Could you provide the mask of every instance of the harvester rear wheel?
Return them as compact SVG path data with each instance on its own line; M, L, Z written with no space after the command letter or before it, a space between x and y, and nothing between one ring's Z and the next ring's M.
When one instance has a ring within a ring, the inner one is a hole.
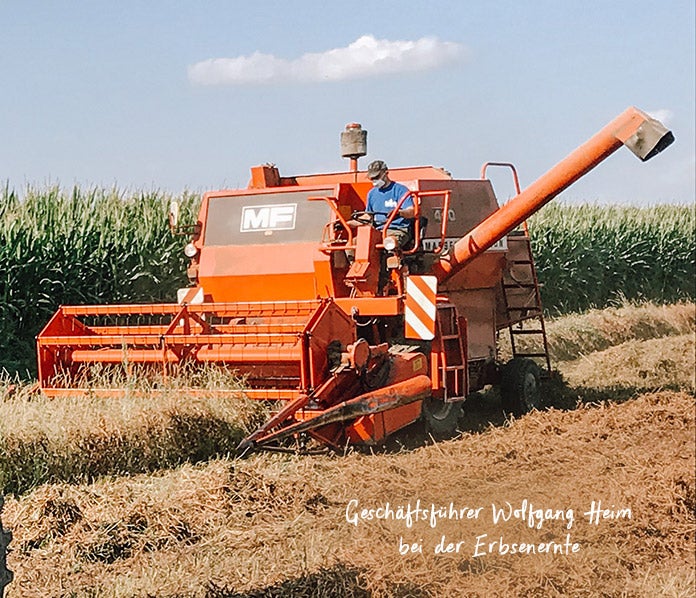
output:
M534 361L524 358L513 358L502 368L500 391L502 407L505 412L520 416L534 409L540 409L541 405L540 380L540 372L539 367Z
M425 431L429 434L436 440L445 440L454 436L457 431L458 422L461 412L461 403L457 402L451 403L433 397L429 397L423 400L422 407L422 417L425 427Z

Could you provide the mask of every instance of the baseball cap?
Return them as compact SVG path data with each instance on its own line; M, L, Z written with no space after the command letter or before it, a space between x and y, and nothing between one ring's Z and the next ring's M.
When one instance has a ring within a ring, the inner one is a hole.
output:
M384 161L380 160L375 160L368 165L367 172L368 178L374 178L382 174L388 170L387 165Z

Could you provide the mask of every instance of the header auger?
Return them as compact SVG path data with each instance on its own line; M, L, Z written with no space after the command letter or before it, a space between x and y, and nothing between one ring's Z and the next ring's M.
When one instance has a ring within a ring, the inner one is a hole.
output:
M38 336L39 380L45 395L76 394L78 384L96 363L138 368L148 375L166 377L185 367L209 365L234 369L246 382L245 396L274 403L275 409L269 421L243 441L240 449L274 446L284 438L308 435L329 447L380 443L389 435L421 418L434 438L446 437L456 430L460 403L469 393L499 383L505 409L519 414L539 405L538 385L541 372L550 370L539 291L526 228L518 229L525 219L624 144L645 161L669 145L674 137L658 121L631 107L501 208L484 171L480 180L456 180L443 170L430 166L390 169L390 178L407 186L416 208L411 245L396 249L388 234L371 226L364 213L370 182L356 164L366 153L366 132L353 122L342 134L342 154L352 161L349 172L283 177L274 165L253 167L248 188L205 193L187 248L189 288L181 290L177 304L62 306ZM506 364L499 363L496 351L497 332L510 329L514 358ZM522 334L538 340L536 349L524 352L513 342ZM117 388L92 388L84 392L114 394ZM177 228L175 210L169 222Z

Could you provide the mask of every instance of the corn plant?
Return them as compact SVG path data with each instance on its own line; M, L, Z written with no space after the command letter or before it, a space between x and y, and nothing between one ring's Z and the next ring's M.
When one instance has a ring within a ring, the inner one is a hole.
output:
M600 308L628 299L669 303L693 298L696 294L694 260L696 253L695 227L696 220L693 208L686 206L663 205L645 208L589 205L575 206L551 204L532 217L529 222L532 245L542 289L542 298L546 309L555 314L582 311L593 307Z
M120 302L174 301L176 288L185 284L185 261L181 249L183 241L170 233L167 223L168 198L161 192L137 193L130 196L116 190L74 188L70 193L55 187L42 191L28 189L23 199L7 188L0 198L0 331L0 366L11 371L33 366L34 337L59 305ZM186 195L184 201L185 216L194 206L194 198Z

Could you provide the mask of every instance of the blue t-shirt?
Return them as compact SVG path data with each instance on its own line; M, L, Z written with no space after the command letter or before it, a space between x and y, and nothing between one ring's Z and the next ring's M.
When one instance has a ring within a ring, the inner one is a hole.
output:
M388 186L381 189L374 187L368 192L366 211L371 212L377 212L374 217L375 225L378 229L382 228L386 222L388 216L397 206L399 201L409 190L402 184L392 181ZM396 228L405 230L409 227L411 220L397 216L391 221L390 228ZM413 197L408 197L401 206L402 210L413 206Z

